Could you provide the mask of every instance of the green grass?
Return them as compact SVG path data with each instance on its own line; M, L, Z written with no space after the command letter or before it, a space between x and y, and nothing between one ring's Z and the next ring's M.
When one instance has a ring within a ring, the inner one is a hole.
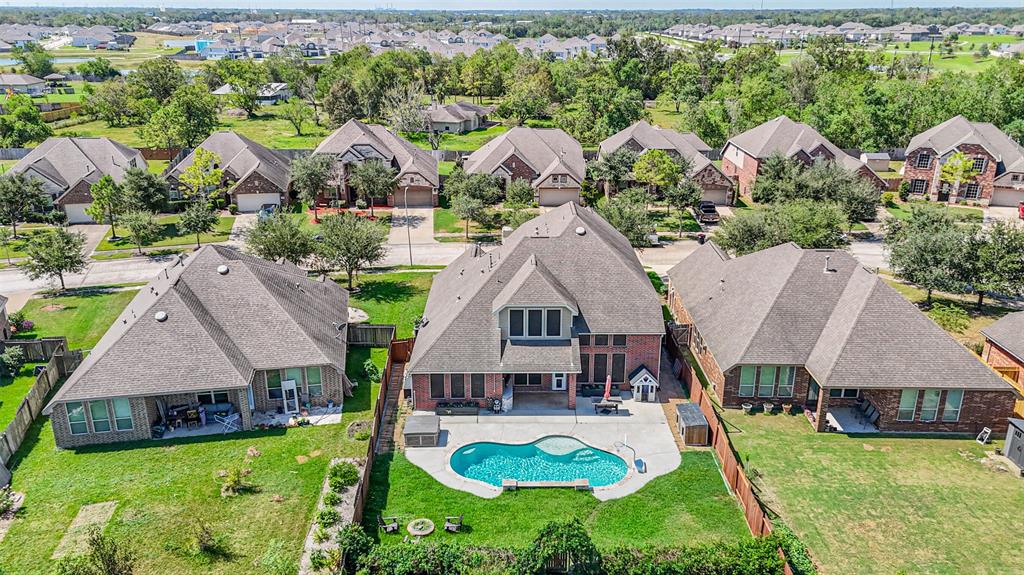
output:
M49 227L28 227L24 224L18 226L18 239L13 240L6 246L0 246L0 259L6 262L7 258L19 258L28 256L25 250L30 240L37 235L47 234L51 231ZM6 225L9 231L10 226Z
M125 251L101 253L94 254L89 257L96 261L104 261L126 259L134 257L162 257L182 253L189 251L188 249L171 248L169 249L149 250L144 252L144 256L140 256L136 251Z
M31 331L18 333L14 337L32 339L36 338L64 336L68 339L69 347L73 349L91 349L134 296L138 290L128 289L113 291L95 288L87 290L72 290L66 295L50 297L37 297L29 300L23 308L27 319L35 323Z
M984 213L981 209L933 203L931 204L941 206L946 210L958 221L978 223L982 222L984 217ZM910 206L916 204L925 204L925 202L910 202L906 203L890 203L885 206L886 211L893 217L903 220L908 219L911 214Z
M120 51L92 50L82 47L65 46L55 50L48 51L50 55L56 58L86 58L90 59L102 57L110 61L112 66L117 69L134 69L147 60L176 53L179 49L173 49L163 48L163 41L169 39L187 39L187 37L173 37L145 32L131 32L137 39L129 51ZM55 66L62 70L67 70L79 64L72 63L70 64L56 64ZM178 63L185 66L199 66L201 62L182 61Z
M957 306L965 310L971 319L967 328L961 333L950 332L950 335L962 342L974 344L983 344L985 339L980 331L1014 310L997 305L986 303L979 310L976 306L976 296L968 294L960 295L935 292L932 298L932 305L939 304ZM926 309L927 292L923 289L890 279L883 278L895 289L912 302Z
M479 148L494 138L508 130L505 126L498 124L490 127L475 130L462 134L443 134L439 150L473 151ZM409 141L424 149L431 150L425 133L403 133L402 136Z
M813 432L804 416L746 416L737 411L726 411L725 418L743 431L731 433L732 442L756 480L770 508L777 510L811 550L824 575L863 573L925 573L939 575L967 573L1024 573L1024 557L1019 547L1020 510L1024 504L1022 481L1009 473L992 471L976 460L993 447L982 447L971 439L859 436Z
M434 233L450 233L465 234L465 220L459 219L451 209L442 207L434 209ZM490 231L496 231L500 229L500 221L496 218L492 218L486 225L481 225L477 222L470 222L470 234Z
M681 228L683 233L692 232L700 232L702 229L689 210L683 211L674 209L668 214L662 205L649 210L649 214L658 232L678 232Z
M33 371L36 365L43 365L45 364L29 363L22 367L15 377L6 376L0 376L0 429L4 429L12 421L17 410L23 399L36 380Z
M387 348L349 346L347 350L346 363L346 373L357 389L361 389L359 393L354 393L353 397L346 398L343 407L344 412L366 412L368 416L371 413L381 387L380 381L372 381L367 377L363 366L369 358L383 371L387 360ZM367 388L370 392L366 393Z
M452 161L439 161L438 164L439 175L445 176L450 175L455 168L456 167L456 163Z
M414 322L422 316L434 274L429 272L395 272L378 274L362 274L354 284L359 290L350 297L350 306L364 310L368 315L371 323L396 325L396 335L398 339L412 337ZM341 277L337 281L345 286L345 278Z
M178 215L159 217L158 222L161 227L160 238L144 247L161 247L195 245L196 240L195 235L184 234L178 230L176 224L180 220ZM227 240L234 222L235 216L221 216L214 232L201 235L201 243L210 243L223 242ZM122 237L112 241L109 229L95 251L104 251L124 249L133 249L136 247L126 238ZM119 233L125 233L124 229L120 229Z
M431 536L431 541L456 540L466 544L507 547L526 545L547 522L578 517L588 529L595 543L600 546L657 544L662 545L694 544L713 541L734 542L750 538L749 532L737 502L726 489L711 451L687 451L682 454L682 463L678 469L652 481L635 494L602 503L589 493L565 489L539 489L505 493L494 499L486 499L464 492L445 487L400 454L378 457L375 462L365 518L366 525L376 533L376 515L397 516L402 527L413 518L426 517L440 525L446 515L464 515L465 532L455 535L439 532ZM402 542L402 533L395 535L379 535L385 545Z
M157 175L161 175L165 169L169 166L169 160L147 160L148 167L148 171L152 173Z

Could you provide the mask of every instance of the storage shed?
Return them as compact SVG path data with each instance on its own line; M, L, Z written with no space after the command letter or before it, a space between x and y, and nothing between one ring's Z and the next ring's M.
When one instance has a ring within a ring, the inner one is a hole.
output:
M435 447L438 445L440 433L440 418L436 415L412 415L406 421L404 429L404 439L406 447Z
M1009 424L1004 447L1004 452L1005 456L1020 468L1024 470L1024 420L1016 418L1009 418Z
M677 417L677 423L679 432L687 446L706 446L709 442L709 437L708 422L700 408L697 404L689 403L681 403L676 405Z

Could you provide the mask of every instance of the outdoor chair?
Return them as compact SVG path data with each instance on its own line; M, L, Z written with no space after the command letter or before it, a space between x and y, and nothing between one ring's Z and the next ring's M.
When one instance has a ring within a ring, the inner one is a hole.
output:
M240 430L240 424L241 418L238 413L233 413L226 415L214 415L214 420L223 426L222 433L226 433Z
M397 517L384 517L378 513L378 527L386 533L393 533L398 532L399 528Z
M445 522L444 529L452 533L456 533L459 532L463 524L463 516L462 515L458 516L449 516L445 518Z

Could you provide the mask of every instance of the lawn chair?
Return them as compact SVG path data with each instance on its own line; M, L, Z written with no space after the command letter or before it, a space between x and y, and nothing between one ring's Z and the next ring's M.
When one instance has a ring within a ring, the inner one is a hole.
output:
M232 413L225 415L214 415L215 422L222 425L222 433L226 433L240 430L240 424L241 418L238 413Z
M378 528L383 530L386 533L393 533L398 532L399 528L397 517L384 517L378 513Z
M454 533L458 533L463 525L463 516L461 515L459 516L449 516L445 517L444 529L449 532Z

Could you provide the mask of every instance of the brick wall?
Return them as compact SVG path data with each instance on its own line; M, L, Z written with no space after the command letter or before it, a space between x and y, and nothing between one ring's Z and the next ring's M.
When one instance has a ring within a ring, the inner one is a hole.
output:
M693 332L694 327L692 318L679 297L677 292L673 289L670 281L668 297L668 303L670 311L676 322L680 324L690 326L689 341L685 342L707 378L720 402L724 401L725 376L711 352L708 348L697 349Z
M903 180L909 183L917 179L928 181L926 192L932 200L937 200L939 191L942 185L941 178L941 166L934 150L925 148L921 148L910 151L907 155L904 169ZM973 144L963 144L957 149L971 158L978 157L984 157L988 160L984 171L972 180L980 185L979 197L967 201L975 201L987 206L991 199L997 168L997 162L983 147ZM931 165L927 168L916 168L918 157L923 151L932 155ZM956 202L955 190L950 186L950 202ZM961 188L961 194L965 191L966 183L962 183Z
M1017 370L1015 381L1018 383L1018 389L1024 389L1024 361L1018 359L1004 349L1000 347L992 342L987 340L984 345L982 357L986 363L996 368L1012 368Z
M256 194L277 193L280 199L281 205L286 205L289 200L287 190L283 190L259 173L253 172L243 180L237 183L230 193L231 202L237 204L239 195L248 194Z
M510 180L525 179L531 182L539 176L530 166L515 154L511 154L501 165L510 172Z
M736 366L725 373L725 383L719 396L723 406L730 407L739 407L744 403L750 403L754 405L759 405L766 401L779 404L784 403L791 403L795 405L804 405L806 401L809 383L812 378L807 370L802 366L796 366L796 374L794 380L794 388L791 396L779 396L777 382L773 390L773 395L764 397L758 395L759 372L755 372L755 386L753 396L739 396L739 390L741 371L741 366ZM779 376L777 369L776 376L776 381Z
M129 431L116 431L113 419L113 408L108 400L108 412L111 417L111 432L94 433L92 418L87 403L85 408L86 420L89 433L75 435L71 433L67 415L66 404L62 403L55 404L51 416L51 421L57 447L69 449L87 445L112 443L147 439L151 438L150 422L152 417L147 408L147 402L145 398L129 398L132 415L133 429Z
M728 157L723 157L722 162L722 172L737 184L739 194L743 196L750 196L752 186L756 178L759 167L759 161L755 158L741 152L737 152L743 156L743 166L742 168L735 163Z
M941 422L942 413L947 391L942 392L939 399L939 411L938 420L933 422L921 422L919 418L924 396L924 392L918 393L918 401L914 421L896 421L902 389L864 390L861 394L874 404L881 414L876 424L880 431L963 433L974 434L980 433L985 426L991 428L996 436L1005 435L1008 425L1006 418L1012 415L1016 396L1010 391L965 391L961 408L960 416L957 422Z
M342 373L332 365L321 366L321 380L323 395L309 398L311 405L321 407L326 406L328 401L333 400L335 406L343 405L344 397ZM283 399L269 399L266 382L266 371L256 371L252 382L255 410L263 412L274 412L284 405ZM308 394L308 386L306 380L305 368L303 369L300 380L296 382L300 394ZM283 370L281 370L283 380L285 376Z
M475 401L482 408L489 408L493 399L501 399L503 390L503 376L499 373L486 373L485 377L484 390L484 398L471 398L471 374L465 374L465 398L452 398L450 374L445 374L445 398L431 398L430 389L430 374L411 374L415 409L430 411L434 410L438 402L452 401L469 402Z
M586 354L590 363L590 382L580 382L603 385L605 381L593 381L594 367L594 354L607 354L607 374L611 374L612 354L625 354L624 382L616 382L615 388L622 392L630 389L628 378L632 371L643 365L657 378L660 370L661 348L663 335L627 335L625 346L613 346L613 337L609 334L607 346L593 346L593 335L591 335L591 345L580 345L580 355Z

